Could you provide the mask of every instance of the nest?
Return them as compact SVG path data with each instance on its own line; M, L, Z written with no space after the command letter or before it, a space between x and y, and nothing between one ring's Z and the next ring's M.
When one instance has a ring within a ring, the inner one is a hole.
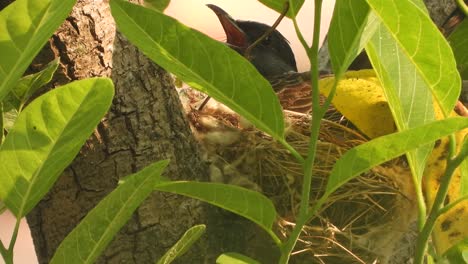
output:
M345 184L330 196L317 215L304 229L295 249L293 262L298 263L405 263L410 256L415 234L409 230L416 217L415 200L410 173L403 159L398 159L376 167ZM211 181L238 185L261 192L272 200L281 218L277 220L277 233L286 238L292 229L299 209L302 180L302 168L287 150L269 136L257 130L230 110L213 100L200 111L190 107L200 99L197 92L185 91L188 97L185 101L186 110L194 132L204 149L206 159L210 164ZM365 137L347 124L346 120L338 113L329 115L329 120L323 120L319 138L311 188L311 205L323 195L329 174L335 162L349 149L367 141ZM308 148L310 115L285 111L287 127L286 140L305 157Z

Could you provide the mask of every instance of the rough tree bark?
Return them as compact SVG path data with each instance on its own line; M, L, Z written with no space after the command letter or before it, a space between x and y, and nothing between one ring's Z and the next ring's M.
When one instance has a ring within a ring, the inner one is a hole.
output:
M164 175L172 179L197 180L208 180L207 166L202 160L196 141L192 135L170 75L146 58L120 34L116 33L108 2L104 0L79 0L69 17L59 29L33 65L38 66L58 56L61 60L61 69L53 81L54 86L74 80L97 76L110 76L115 84L115 95L111 109L72 164L65 171L48 195L27 217L40 263L47 263L62 240L102 198L116 187L119 178L138 171L153 162L163 159L172 160ZM238 217L206 205L198 201L171 194L155 193L141 206L100 258L99 263L153 263L191 226L201 223L207 224L207 234L178 263L214 263L214 257L227 250L245 252L247 242L257 230L253 225Z

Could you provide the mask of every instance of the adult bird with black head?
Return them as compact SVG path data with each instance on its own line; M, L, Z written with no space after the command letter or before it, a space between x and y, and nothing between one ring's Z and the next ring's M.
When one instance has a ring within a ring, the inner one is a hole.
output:
M311 91L309 82L304 82L301 74L297 73L296 61L292 50L287 39L275 28L269 35L256 45L249 51L247 56L249 60L263 76L271 83L273 88L278 94L281 103L284 109L305 113L309 112L311 108ZM253 21L234 20L226 11L215 5L210 4L206 5L215 12L225 32L227 45L244 56L249 47L263 35L266 31L270 29L269 25Z

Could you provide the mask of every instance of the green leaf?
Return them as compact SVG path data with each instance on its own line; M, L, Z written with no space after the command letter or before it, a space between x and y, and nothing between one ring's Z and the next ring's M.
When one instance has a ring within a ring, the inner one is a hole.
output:
M225 45L181 24L174 19L154 10L149 9L120 0L111 0L111 10L119 29L127 38L156 63L177 76L192 87L208 94L240 114L259 128L277 139L282 139L284 135L284 126L283 115L279 101L267 80L265 80L247 60Z
M266 6L278 12L279 13L283 13L285 5L285 3L289 1L287 0L257 0ZM299 12L304 2L304 0L292 0L291 2L293 3L291 7L290 7L286 16L291 18L296 16Z
M260 264L260 262L254 260L246 256L242 255L238 253L230 252L231 253L226 253L219 256L216 261L217 264Z
M369 7L365 0L340 0L336 1L328 36L328 44L330 55L330 59L335 76L340 79L342 75L362 50L375 31L375 30L380 23L375 15L371 12Z
M459 171L460 169L460 196L467 195L468 193L468 158L464 160L460 166Z
M452 48L455 58L457 62L457 66L461 76L463 80L468 80L468 23L468 19L464 19L457 27L448 38L448 40Z
M461 81L456 67L456 63L451 49L449 45L437 28L433 23L424 9L418 4L410 0L389 1L373 0L367 0L368 4L377 15L394 39L395 39L402 51L415 66L420 75L430 88L436 100L446 117L453 109L460 94Z
M423 78L420 74L417 67L406 55L388 30L381 23L378 27L374 35L366 47L366 51L381 82L393 116L398 131L402 131L432 122L435 118L434 109L430 88ZM426 165L426 161L432 151L432 143L406 153L413 174L420 184Z
M427 144L429 144L440 138L448 135L454 132L468 127L468 119L461 117L455 117L434 122L421 126L396 133L380 137L352 149L345 153L335 164L332 170L328 181L325 195L329 195L341 186L353 178L377 165L397 157L411 150Z
M9 132L0 148L0 190L0 198L17 217L22 217L27 214L48 191L62 171L68 166L106 112L110 106L113 95L113 85L110 79L104 78L95 78L74 82L53 90L36 99L21 112L14 126Z
M19 114L18 110L14 109L14 107L10 105L9 105L5 108L11 109L7 112L3 112L3 129L7 132L13 127L16 120ZM6 105L5 103L2 105Z
M149 195L152 191L154 185L160 180L160 176L164 169L168 165L168 160L164 160L153 164L134 174L126 177L118 187L108 195L93 209L88 214L79 224L64 240L60 245L54 255L50 263L75 263L79 264L90 263L95 263L95 261L110 242L115 235L130 218L133 213L137 208Z
M62 23L71 11L76 0L16 0L5 8L0 13L0 100L1 102L11 89L15 86L17 81L23 74L34 58L54 32Z
M276 212L273 203L266 197L260 193L236 186L223 184L200 182L186 182L181 181L177 182L165 182L155 186L156 190L184 195L190 197L201 200L235 213L244 217L258 224L270 234L274 239L276 236L271 229L276 218Z
M461 164L459 168L460 174L460 192L458 196L463 196L468 195L468 160L467 156L465 156L464 160ZM468 155L468 134L466 134L461 144L462 144L459 152L458 155L463 155Z
M3 142L5 133L5 124L4 117L3 104L4 103L0 102L0 147Z
M17 84L10 92L7 96L4 101L12 106L17 110L21 110L21 109L29 98L36 92L45 85L50 82L59 64L59 59L57 58L49 63L42 71L29 75L23 77L19 80Z
M160 264L168 264L174 261L178 257L184 254L201 236L205 232L206 226L204 225L196 225L187 230L184 234L174 246L169 249L166 253L157 263Z
M443 261L440 262L442 263L454 263L461 264L465 263L468 264L468 238L465 238L465 239L461 241L454 246L447 250L443 257Z
M0 203L0 215L4 213L7 209L7 208L3 202L1 200Z
M170 0L144 0L144 4L146 7L161 11L161 12L165 10L168 6L170 4Z
M27 101L32 95L49 82L52 78L57 68L59 63L59 59L55 59L47 65L45 69L37 73L25 76L20 79L17 84L10 92L3 101L4 105L5 117L5 128L8 132L12 128L16 120L19 113Z

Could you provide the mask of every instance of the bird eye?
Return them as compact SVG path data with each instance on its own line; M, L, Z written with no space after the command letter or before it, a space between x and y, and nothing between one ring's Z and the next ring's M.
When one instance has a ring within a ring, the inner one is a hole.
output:
M271 39L269 36L267 37L263 40L263 44L267 45L270 44Z

